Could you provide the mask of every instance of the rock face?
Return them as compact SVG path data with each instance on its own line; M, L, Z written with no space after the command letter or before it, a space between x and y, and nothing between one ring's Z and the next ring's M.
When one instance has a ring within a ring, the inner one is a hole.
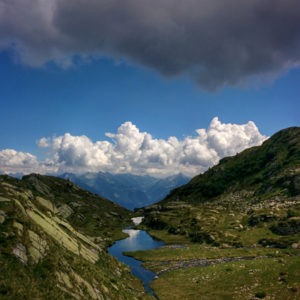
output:
M20 294L23 298L32 299L143 299L144 290L140 281L133 277L127 268L104 251L107 245L122 235L121 229L130 224L131 213L106 199L101 198L81 189L70 182L58 178L38 175L31 175L22 180L0 175L0 263L1 267L0 278L0 298L9 299L19 299Z

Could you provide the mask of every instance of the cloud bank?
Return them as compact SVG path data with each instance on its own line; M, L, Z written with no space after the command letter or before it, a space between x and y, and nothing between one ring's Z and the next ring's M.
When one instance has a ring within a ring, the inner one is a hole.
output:
M48 156L46 161L39 162L37 158L28 153L17 152L13 150L6 150L0 151L0 171L8 173L17 173L22 172L26 173L35 172L43 173L48 172L53 173L74 172L72 173L99 172L146 174L163 177L180 172L192 176L203 172L215 164L223 157L234 155L249 147L260 145L266 138L258 129L252 121L242 125L221 123L216 116L211 122L208 129L196 129L196 136L190 136L180 140L172 136L166 140L153 138L151 134L140 131L132 122L126 122L119 127L116 133L105 133L111 141L98 141L94 142L86 136L73 136L67 133L62 136L49 138L44 137L38 141L38 146L47 149Z
M30 154L31 153L18 152L12 149L6 149L1 151L0 152L0 173L16 173L39 172L43 172L43 166L41 166L36 157Z
M132 63L156 70L165 76L170 77L185 74L191 76L203 89L212 90L228 86L235 86L251 82L255 79L273 79L282 72L300 65L300 6L298 0L250 0L246 1L234 0L151 0L23 0L0 0L0 49L13 49L17 59L32 66L40 66L49 61L54 61L63 67L70 66L75 55L85 59L106 56L114 57L115 59L124 58Z

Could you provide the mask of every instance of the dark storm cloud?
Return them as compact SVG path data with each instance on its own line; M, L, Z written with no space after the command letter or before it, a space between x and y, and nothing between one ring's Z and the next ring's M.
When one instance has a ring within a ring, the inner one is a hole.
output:
M93 56L108 55L118 58L125 58L133 63L154 69L169 77L186 74L192 77L201 87L212 90L223 86L244 84L256 78L272 79L281 72L300 65L300 7L299 0L189 0L39 0L0 0L0 47L14 47L23 62L33 65L39 65L49 60L54 60L63 65L69 65L73 55Z

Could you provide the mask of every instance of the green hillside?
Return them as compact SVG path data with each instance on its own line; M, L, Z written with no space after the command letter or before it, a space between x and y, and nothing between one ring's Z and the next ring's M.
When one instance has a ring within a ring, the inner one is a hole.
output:
M196 176L187 184L174 190L163 200L155 205L143 209L140 213L145 214L144 225L153 230L161 230L158 236L162 237L167 234L166 240L186 240L217 245L225 244L236 245L264 243L271 243L284 246L290 245L298 239L293 235L300 231L300 226L298 218L299 213L300 177L300 127L282 130L264 142L262 146L250 148L235 156L222 159L220 163L203 174ZM268 233L276 235L269 241L263 243L264 234L256 239L248 239L248 231L259 230L264 226L268 227ZM226 230L236 230L239 234L233 234L234 238Z
M300 128L293 127L280 131L266 141L261 146L248 149L234 156L222 159L220 163L203 174L196 176L187 184L172 191L167 197L157 204L140 209L136 214L145 215L141 227L145 229L153 236L163 240L168 244L160 249L130 253L128 254L143 261L145 266L157 272L159 276L151 285L159 299L274 299L299 299L300 295L300 165Z
M107 200L83 190L71 182L54 177L31 174L20 180L6 176L0 176L0 299L7 299L147 299L143 287L140 281L132 276L128 267L120 263L114 258L106 253L106 246L124 235L120 230L130 223L130 212Z
M242 190L248 193L248 199L259 201L272 198L276 196L285 197L290 197L299 195L300 191L300 127L294 127L280 131L266 141L260 146L248 149L233 157L227 157L221 160L218 165L210 169L206 172L193 178L188 184L174 190L170 194L162 203L173 201L184 201L192 203L206 202L211 200L215 201L217 197L225 194L234 193Z
M114 241L125 236L121 231L130 221L131 212L128 210L109 200L82 189L70 181L51 176L44 176L32 174L24 177L19 183L20 186L30 189L36 196L43 197L53 202L57 208L59 216L64 218L76 229L81 230L86 234L93 236L101 236L103 247L110 245Z

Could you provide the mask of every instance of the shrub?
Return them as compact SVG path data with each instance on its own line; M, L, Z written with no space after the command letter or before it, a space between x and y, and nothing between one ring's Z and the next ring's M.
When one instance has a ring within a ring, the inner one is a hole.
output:
M201 232L197 231L195 232L189 234L189 235L191 242L195 242L200 243L206 242L207 244L211 244L215 242L215 241L212 237L212 236L205 232Z
M280 235L286 236L289 235L293 235L299 232L300 232L300 222L297 220L290 220L292 221L284 222L280 222L276 225L271 226L270 229L273 233Z
M291 244L291 241L283 240L265 239L261 239L260 241L259 239L259 244L260 244L264 247L271 246L269 247L278 248L284 249L289 247L288 246Z
M157 218L157 217L150 216L148 217L144 220L144 224L148 226L153 229L157 230L161 230L167 227L167 224L163 221Z
M257 292L255 295L255 297L260 298L265 298L266 297L266 293L264 292Z

